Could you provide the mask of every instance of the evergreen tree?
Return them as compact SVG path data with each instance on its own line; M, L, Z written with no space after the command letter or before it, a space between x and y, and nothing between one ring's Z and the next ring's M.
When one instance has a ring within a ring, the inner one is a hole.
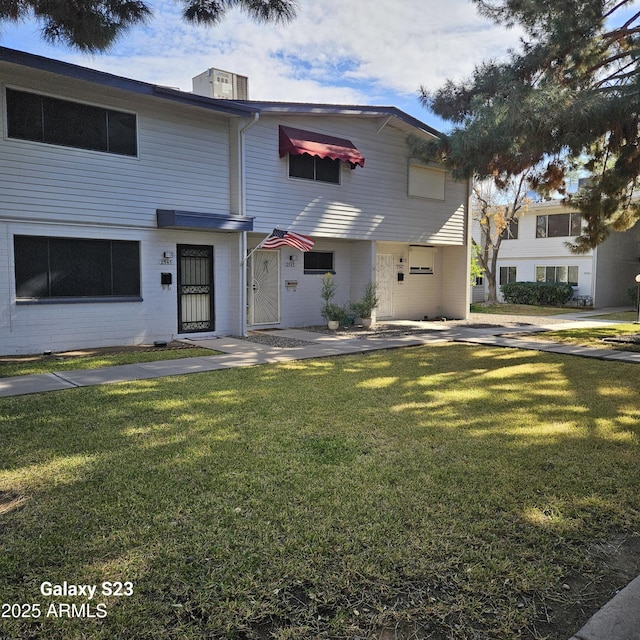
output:
M497 186L505 185L511 177L530 171L530 185L544 195L554 190L564 193L564 177L581 163L591 174L590 185L566 201L580 210L587 222L585 232L572 247L575 252L586 251L603 241L611 230L623 231L634 225L640 217L640 208L635 197L640 173L640 77L638 70L640 51L640 11L635 11L632 0L563 0L559 3L542 0L473 0L482 14L508 27L519 26L525 33L519 51L512 51L505 62L490 61L478 66L467 81L457 83L450 81L433 93L422 88L422 103L455 126L449 135L429 151L450 166L458 177L494 177Z
M107 50L121 34L133 25L147 21L153 15L149 5L142 0L0 0L0 22L16 22L34 18L43 25L42 34L44 39L54 44L61 43L86 52L95 52ZM211 25L218 23L229 9L239 7L256 21L274 22L291 20L295 15L297 0L175 0L183 9L183 19L193 23Z

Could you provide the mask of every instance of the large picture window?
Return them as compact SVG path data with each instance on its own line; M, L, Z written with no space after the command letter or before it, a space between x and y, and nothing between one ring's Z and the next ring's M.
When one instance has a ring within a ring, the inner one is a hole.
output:
M70 147L86 149L128 156L137 156L137 127L135 114L118 111L32 93L6 88L8 137Z
M100 298L105 299L123 298L140 299L140 251L139 242L131 241L103 240L30 236L14 236L16 297L23 300L44 299Z
M536 266L536 282L542 282L555 283L559 282L564 283L568 283L574 287L578 287L578 277L579 271L578 266Z

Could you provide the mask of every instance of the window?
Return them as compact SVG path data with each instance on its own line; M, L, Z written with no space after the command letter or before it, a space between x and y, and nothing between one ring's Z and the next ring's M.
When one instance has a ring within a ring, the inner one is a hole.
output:
M69 238L54 238L35 236L14 236L16 295L17 299L126 298L140 298L140 256L139 241L94 240Z
M86 149L128 156L137 156L137 134L136 115L89 105L6 88L8 137L70 147Z
M536 282L543 282L554 283L559 282L568 283L574 287L578 287L578 275L579 271L578 266L536 266Z
M501 237L503 240L518 239L518 218L513 218L507 222L505 229L501 232Z
M409 170L408 192L410 196L420 197L441 200L445 200L445 181L446 173L442 170L418 165L410 164Z
M409 270L410 274L434 274L434 251L432 247L414 245L410 245L409 250Z
M517 267L513 266L506 267L500 267L499 276L499 284L501 285L517 281Z
M304 259L304 273L321 273L323 274L328 272L335 273L334 266L334 256L333 252L309 251L303 253Z
M536 217L536 238L577 236L581 234L582 224L582 218L580 214L574 213L565 213L567 214L540 215Z
M304 154L289 155L289 177L300 178L336 184L340 184L340 159L320 158L314 155Z
M483 275L482 275L475 276L473 287L474 286L480 286L484 285L484 277Z

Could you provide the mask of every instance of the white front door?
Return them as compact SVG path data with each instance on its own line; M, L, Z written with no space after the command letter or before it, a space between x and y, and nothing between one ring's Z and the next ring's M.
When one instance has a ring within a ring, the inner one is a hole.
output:
M280 298L279 293L280 271L280 251L258 250L252 254L250 261L250 272L248 298L248 321L249 325L280 323Z
M376 319L393 317L393 293L394 271L394 254L377 254L376 276L377 292L379 303L376 309Z

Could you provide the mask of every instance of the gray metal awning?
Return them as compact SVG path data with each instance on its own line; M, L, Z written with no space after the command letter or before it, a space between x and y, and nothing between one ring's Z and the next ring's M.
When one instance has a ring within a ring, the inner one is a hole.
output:
M179 229L206 230L239 231L253 231L253 217L197 212L173 210L163 210L159 209L156 211L157 217L157 228Z

